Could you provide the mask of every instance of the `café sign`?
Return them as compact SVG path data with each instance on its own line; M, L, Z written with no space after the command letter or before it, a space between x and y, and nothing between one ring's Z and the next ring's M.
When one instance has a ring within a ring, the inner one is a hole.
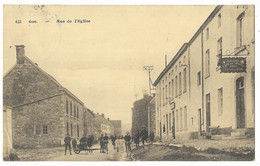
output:
M230 57L228 58L221 58L220 61L220 65L221 73L237 73L246 72L246 58L244 57Z

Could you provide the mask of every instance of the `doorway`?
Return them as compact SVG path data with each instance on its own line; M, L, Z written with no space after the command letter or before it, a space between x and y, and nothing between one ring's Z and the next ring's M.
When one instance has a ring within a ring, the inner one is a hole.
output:
M202 130L202 119L201 114L202 116L201 111L201 109L198 109L198 135L201 136Z
M211 119L210 104L210 94L207 94L206 97L206 131L209 132L210 132L209 126L210 128L211 125Z
M236 114L237 124L237 128L245 128L245 111L244 94L244 77L241 77L236 80Z

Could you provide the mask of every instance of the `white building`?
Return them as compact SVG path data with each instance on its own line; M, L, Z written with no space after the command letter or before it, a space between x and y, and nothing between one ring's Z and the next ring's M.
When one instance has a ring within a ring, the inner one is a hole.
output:
M217 134L232 135L237 135L236 133L244 134L248 131L254 131L254 90L255 92L254 77L254 55L254 6L244 6L231 5L227 6L217 6L186 45L185 43L167 66L158 77L154 84L156 88L156 135L161 137L162 141L172 139L174 135L171 128L175 127L175 135L176 139L196 138L199 136L209 134L211 128L218 128Z

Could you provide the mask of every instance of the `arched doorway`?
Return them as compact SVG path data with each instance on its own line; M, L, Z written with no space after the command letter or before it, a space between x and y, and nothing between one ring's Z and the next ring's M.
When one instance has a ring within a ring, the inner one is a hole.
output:
M245 109L244 92L244 77L241 77L236 80L236 114L237 124L237 128L245 128Z

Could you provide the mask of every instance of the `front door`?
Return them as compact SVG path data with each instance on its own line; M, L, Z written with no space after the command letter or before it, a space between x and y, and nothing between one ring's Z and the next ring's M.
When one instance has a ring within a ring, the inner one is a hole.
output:
M202 120L201 113L201 109L198 109L198 132L199 136L201 136L202 130Z
M236 80L236 114L237 124L237 128L245 128L245 111L244 94L244 77L241 77Z
M174 140L175 138L175 118L174 111L172 111L172 136Z
M160 142L162 139L162 126L160 121Z
M210 104L210 94L207 94L206 97L206 131L209 132L210 131L209 127L211 126L211 119Z

